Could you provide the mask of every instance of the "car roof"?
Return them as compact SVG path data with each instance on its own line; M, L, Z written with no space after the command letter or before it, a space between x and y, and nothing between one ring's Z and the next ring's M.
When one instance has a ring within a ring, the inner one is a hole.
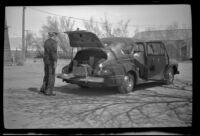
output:
M110 37L106 38L101 38L101 41L106 42L107 41L120 42L132 43L135 42L145 42L142 40L133 38L125 37Z
M124 42L127 46L127 44L138 43L143 42L141 43L146 43L157 42L161 43L164 41L162 40L145 40L133 38L125 37L111 37L107 38L101 38L100 40L103 42Z
M144 42L163 42L163 40L147 40Z

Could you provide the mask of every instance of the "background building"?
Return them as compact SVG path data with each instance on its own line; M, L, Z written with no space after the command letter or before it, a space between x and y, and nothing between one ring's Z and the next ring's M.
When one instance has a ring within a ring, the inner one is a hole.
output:
M135 34L134 38L146 40L161 40L165 42L166 46L166 47L171 58L175 58L179 60L184 60L192 58L192 30L190 29L176 29L172 30L163 30L147 31L139 32Z

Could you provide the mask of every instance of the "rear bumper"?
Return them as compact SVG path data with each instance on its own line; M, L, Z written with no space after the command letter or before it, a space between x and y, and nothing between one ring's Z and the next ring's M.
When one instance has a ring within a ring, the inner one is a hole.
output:
M112 79L101 77L94 77L90 76L84 77L77 77L72 74L57 74L57 78L59 78L68 83L80 85L85 85L93 87L111 86L115 86L116 85L115 80L116 79Z

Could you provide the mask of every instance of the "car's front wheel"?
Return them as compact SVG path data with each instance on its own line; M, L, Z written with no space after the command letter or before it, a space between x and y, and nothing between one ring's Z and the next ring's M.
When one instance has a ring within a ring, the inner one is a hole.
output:
M165 79L164 79L166 84L172 84L174 80L174 73L172 68L170 68L166 71L165 75Z
M128 93L132 92L135 86L135 79L133 74L129 73L128 73L125 75L124 76L121 83L118 87L118 91L121 93Z

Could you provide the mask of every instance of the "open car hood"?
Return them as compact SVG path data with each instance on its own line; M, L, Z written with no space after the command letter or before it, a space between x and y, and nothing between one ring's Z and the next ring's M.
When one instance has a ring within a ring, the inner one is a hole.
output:
M96 47L103 48L103 45L98 37L93 33L85 31L69 31L64 33L67 33L69 38L71 48L72 47Z

